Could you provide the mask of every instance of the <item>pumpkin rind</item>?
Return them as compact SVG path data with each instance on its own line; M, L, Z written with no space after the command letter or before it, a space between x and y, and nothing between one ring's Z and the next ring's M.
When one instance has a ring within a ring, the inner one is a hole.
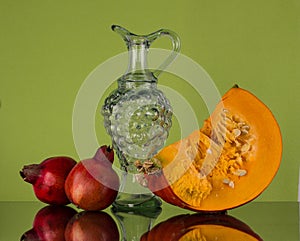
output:
M222 100L216 107L209 119L205 121L204 126L199 130L194 131L190 136L166 147L154 157L161 163L162 168L161 172L147 176L149 188L157 195L167 202L187 209L203 211L217 211L230 209L244 204L252 200L262 193L272 181L280 165L282 150L282 142L280 130L275 118L267 106L251 93L241 88L232 88L223 96ZM226 129L222 135L220 126L227 117L235 121L231 124L226 125ZM235 134L239 139L233 141L226 136ZM234 129L227 135L232 124L242 127ZM213 167L202 174L205 169L205 165ZM226 169L218 171L217 168L222 168L226 163ZM242 129L244 136L240 135ZM227 164L228 160L232 164Z

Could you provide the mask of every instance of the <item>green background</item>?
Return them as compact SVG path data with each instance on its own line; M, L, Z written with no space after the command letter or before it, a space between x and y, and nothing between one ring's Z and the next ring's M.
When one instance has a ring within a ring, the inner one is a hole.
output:
M58 1L42 0L14 1L0 0L0 7L0 141L0 200L35 200L31 186L23 182L18 173L23 165L40 162L47 157L57 155L68 155L78 159L72 136L72 113L76 95L82 83L93 69L106 60L126 50L123 41L109 28L113 24L119 24L139 34L147 34L162 28L172 29L180 35L182 43L181 53L189 57L201 65L210 75L221 93L225 92L235 83L252 92L268 106L275 116L281 128L284 148L281 167L274 180L266 191L259 197L259 201L297 201L299 161L297 156L300 118L299 107L300 81L300 2L295 0L261 0L243 1L237 0L219 1L205 0L167 1L93 1ZM104 141L109 139L100 127L99 138ZM169 47L163 40L154 47ZM191 103L197 111L197 101L191 97ZM173 81L174 88L180 88L180 82ZM161 80L167 82L168 75L162 75ZM201 122L206 118L199 113Z

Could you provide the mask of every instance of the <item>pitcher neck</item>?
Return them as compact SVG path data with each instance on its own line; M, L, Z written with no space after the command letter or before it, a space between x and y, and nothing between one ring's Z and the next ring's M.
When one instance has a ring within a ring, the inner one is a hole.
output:
M126 44L128 51L129 58L129 62L128 67L126 73L122 77L120 81L122 82L126 81L135 82L145 82L152 83L157 82L157 80L151 71L148 69L147 58L150 42L148 36L144 35L137 35L130 32L124 28L117 25L113 25L112 30L118 33L122 37Z
M129 62L128 67L126 73L123 78L125 78L132 81L147 81L151 82L156 81L156 79L148 68L147 58L148 50L147 42L145 41L140 41L136 42L128 42L128 48Z

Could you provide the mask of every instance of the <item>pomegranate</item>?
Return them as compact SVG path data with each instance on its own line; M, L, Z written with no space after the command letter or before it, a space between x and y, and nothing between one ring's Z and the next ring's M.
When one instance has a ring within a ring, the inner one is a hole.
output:
M35 230L36 229L31 228L33 229L31 229L27 231L21 236L20 241L41 241L41 240L38 236L38 235Z
M72 218L69 221L65 230L65 241L81 241L85 240L94 241L119 241L119 233L118 228L115 222L110 215L102 211L84 211L77 214Z
M37 198L41 201L48 204L63 205L70 203L70 202L65 193L64 186L65 180L72 168L76 165L76 161L69 157L59 156L46 159L39 164L35 164L25 165L20 172L20 174L23 180L33 185L34 192Z
M99 148L93 158L83 160L76 164L76 166L72 169L67 178L65 184L65 190L69 200L79 208L86 210L101 210L111 205L117 196L119 187L119 177L113 169L112 164L114 160L114 154L113 149L104 145Z
M64 237L65 229L69 220L77 213L74 209L68 206L49 205L39 210L34 219L33 224L33 228L23 234L20 240L23 241L65 241Z

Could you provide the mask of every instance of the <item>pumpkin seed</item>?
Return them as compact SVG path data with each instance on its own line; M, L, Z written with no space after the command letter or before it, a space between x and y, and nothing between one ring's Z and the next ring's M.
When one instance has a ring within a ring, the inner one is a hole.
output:
M233 181L228 179L229 178L224 178L223 181L224 184L228 184L229 187L234 188L234 182Z
M224 178L223 181L224 184L229 184L231 180L227 179L229 178Z
M233 129L233 131L232 132L235 138L241 135L241 130L237 129Z
M242 126L242 129L248 131L250 130L250 127L249 126L245 124L245 125Z
M247 171L242 169L237 169L239 170L236 170L233 174L237 176L245 176L247 173Z
M251 146L247 143L245 143L241 148L242 153L243 152L245 152L249 151L250 147Z
M247 134L249 133L248 130L244 129L241 129L242 134L246 135Z

